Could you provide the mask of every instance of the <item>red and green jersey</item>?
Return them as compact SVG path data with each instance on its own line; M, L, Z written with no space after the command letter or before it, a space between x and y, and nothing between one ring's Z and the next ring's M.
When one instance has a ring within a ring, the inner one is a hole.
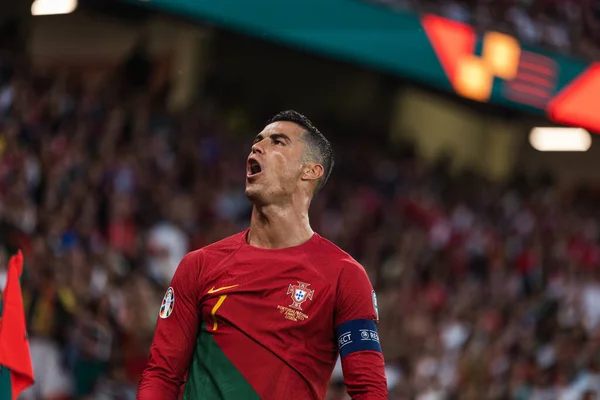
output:
M341 353L346 385L353 399L387 399L384 364L375 323L378 317L375 295L364 269L346 253L317 234L300 246L282 249L260 249L246 243L247 230L187 255L180 264L161 304L148 367L144 373L138 392L138 400L176 400L183 388L183 400L304 399L323 399L337 358Z

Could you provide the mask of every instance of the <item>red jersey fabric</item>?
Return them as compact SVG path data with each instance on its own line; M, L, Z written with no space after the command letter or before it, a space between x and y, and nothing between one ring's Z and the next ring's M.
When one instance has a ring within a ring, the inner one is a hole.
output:
M202 353L203 334L216 344L256 394L246 398L277 399L299 398L306 399L324 399L340 346L347 345L349 334L345 332L344 344L334 333L336 328L346 329L357 321L373 321L377 319L376 302L371 284L363 267L346 253L316 233L303 245L282 249L262 249L247 245L248 230L190 253L180 263L161 308L150 355L149 365L144 373L138 392L138 400L173 400L177 398L189 370L195 375L187 377L184 398L204 399L209 394L223 399L234 398L226 383L218 383L217 366L212 369L209 358L219 356ZM388 399L383 354L375 349L379 344L374 323L370 329L362 329L363 340L371 340L371 348L360 347L360 334L353 337L355 342L342 353L342 363L347 390L353 399ZM193 363L202 363L202 372L197 374ZM202 388L213 385L213 392Z

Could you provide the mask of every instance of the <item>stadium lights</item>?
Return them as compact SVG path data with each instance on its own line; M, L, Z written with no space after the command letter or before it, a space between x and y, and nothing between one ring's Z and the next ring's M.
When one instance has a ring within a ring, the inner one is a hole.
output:
M529 138L530 145L539 151L560 151L583 152L587 151L590 147L592 141L591 136L588 131L582 128L539 127L535 127L531 132Z
M31 14L35 16L47 15L68 14L73 12L77 8L78 2L77 0L35 0L31 7Z

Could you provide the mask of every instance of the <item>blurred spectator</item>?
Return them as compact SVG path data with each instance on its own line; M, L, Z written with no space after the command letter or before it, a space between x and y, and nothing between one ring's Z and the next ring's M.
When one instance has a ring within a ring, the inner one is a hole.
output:
M147 239L148 245L147 249L149 258L148 262L149 266L149 274L158 283L163 286L169 283L175 271L177 265L189 250L188 245L188 237L185 231L178 226L183 225L194 215L193 209L193 205L190 199L180 197L172 200L166 204L167 211L163 214L168 218L159 222L150 228Z

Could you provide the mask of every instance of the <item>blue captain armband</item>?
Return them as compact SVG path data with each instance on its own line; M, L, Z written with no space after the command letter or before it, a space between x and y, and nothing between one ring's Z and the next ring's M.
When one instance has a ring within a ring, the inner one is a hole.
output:
M375 321L367 319L358 319L345 322L335 328L335 335L337 339L339 352L342 358L352 353L360 351L375 351L382 352Z

